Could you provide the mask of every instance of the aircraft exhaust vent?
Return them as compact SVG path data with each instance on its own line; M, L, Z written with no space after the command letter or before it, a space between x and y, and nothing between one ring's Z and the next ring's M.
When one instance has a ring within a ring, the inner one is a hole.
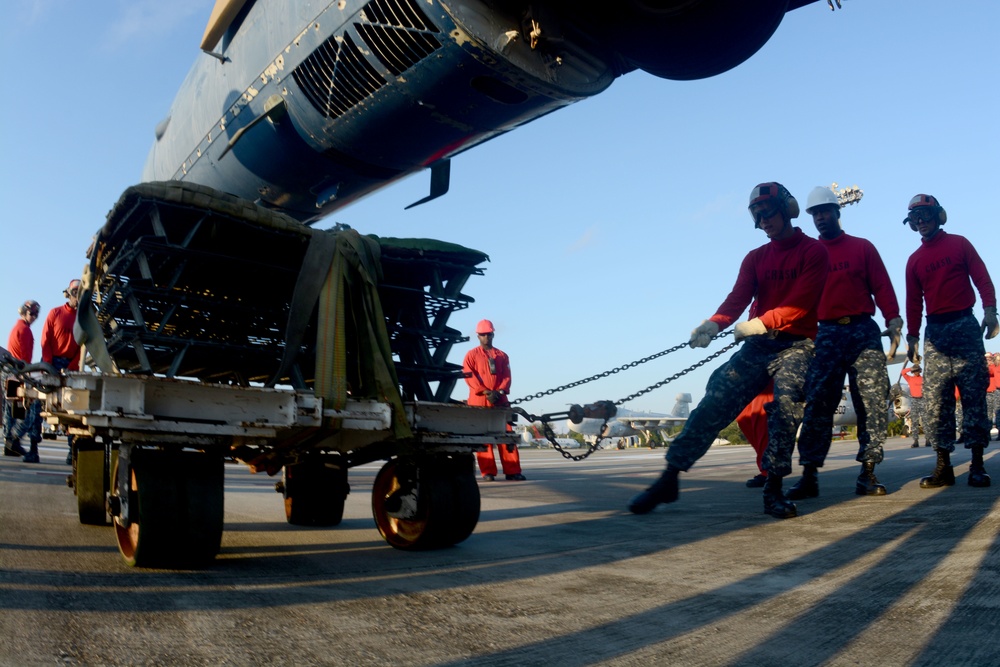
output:
M349 35L343 34L339 43L336 35L327 40L320 46L294 70L293 77L313 105L328 118L340 117L368 96L373 94L384 85L385 81L372 64L367 61L362 52Z
M356 29L371 51L392 74L397 76L441 47L441 43L436 36L440 31L423 13L413 0L373 0L365 6L360 15L364 22L355 24Z

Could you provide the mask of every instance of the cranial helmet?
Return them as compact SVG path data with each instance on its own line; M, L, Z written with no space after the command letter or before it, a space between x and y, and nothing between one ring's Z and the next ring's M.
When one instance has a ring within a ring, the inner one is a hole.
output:
M772 203L778 206L787 220L797 218L800 212L798 202L782 184L775 182L765 182L754 187L751 193L748 208L752 209L755 204L761 204ZM758 218L751 209L751 215L755 222L755 226L759 226Z
M840 207L840 203L836 193L835 195L829 187L817 186L811 191L807 200L806 213L811 214L814 208L824 205L834 205L839 211Z
M476 331L477 334L481 334L494 333L495 329L492 322L486 319L483 319L477 324Z
M946 212L935 197L927 194L916 194L910 201L908 207L908 216L904 219L904 223L908 223L913 230L917 232L917 224L920 219L928 220L936 218L939 225L944 225L947 220Z
M40 309L38 302L33 300L27 300L19 307L18 312L20 316L24 316L26 313L31 312L37 314Z
M64 296L68 298L73 291L79 292L79 288L81 283L79 279L74 279L69 282L67 287L64 291Z

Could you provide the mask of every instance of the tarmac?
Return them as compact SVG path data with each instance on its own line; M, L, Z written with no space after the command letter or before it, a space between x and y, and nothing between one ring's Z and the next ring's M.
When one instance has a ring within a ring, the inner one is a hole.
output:
M481 482L482 512L475 534L454 548L427 552L398 552L381 541L371 517L370 492L377 464L352 469L344 523L333 529L305 529L286 524L273 479L227 465L225 531L221 554L209 568L183 571L129 569L117 553L111 528L79 525L73 494L65 485L64 444L44 442L41 465L0 458L0 664L327 665L880 665L1000 665L1000 481L986 489L967 486L969 453L955 453L956 486L932 490L918 488L935 463L932 450L892 438L877 473L890 492L881 498L854 495L857 441L836 441L820 477L821 497L798 502L799 517L779 521L762 513L761 489L748 489L744 482L756 472L749 446L715 447L681 479L681 500L639 517L626 512L627 499L653 481L663 469L663 450L601 450L582 462L567 461L552 450L521 450L526 482ZM996 443L986 453L986 470L1000 475Z

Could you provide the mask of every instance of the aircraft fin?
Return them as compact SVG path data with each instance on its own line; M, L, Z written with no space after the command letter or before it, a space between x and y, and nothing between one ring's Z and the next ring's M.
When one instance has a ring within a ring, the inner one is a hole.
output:
M450 158L443 158L436 161L430 165L431 175L431 185L430 194L426 197L405 207L406 210L425 203L437 198L447 193L450 186Z

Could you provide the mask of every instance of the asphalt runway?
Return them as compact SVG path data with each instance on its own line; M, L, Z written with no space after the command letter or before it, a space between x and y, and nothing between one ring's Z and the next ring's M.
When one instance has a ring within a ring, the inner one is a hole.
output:
M377 464L352 469L344 522L334 529L308 529L287 525L273 479L227 465L225 529L220 557L206 569L180 571L128 569L118 554L111 528L79 524L74 495L66 486L65 444L43 441L41 465L0 457L0 663L7 665L567 665L970 665L1000 665L1000 516L997 485L983 490L967 487L968 451L955 453L956 486L922 491L917 482L934 467L933 451L893 438L877 473L890 495L870 498L854 496L856 441L836 442L820 477L821 497L798 502L799 517L781 522L762 513L761 490L744 487L755 471L749 446L714 447L681 481L681 499L646 516L633 516L624 509L629 497L652 482L663 469L663 450L599 451L583 462L567 461L551 450L522 450L526 482L481 482L482 516L474 535L456 547L434 552L403 553L384 544L371 517L370 494ZM992 446L986 456L986 470L1000 476L1000 459Z

